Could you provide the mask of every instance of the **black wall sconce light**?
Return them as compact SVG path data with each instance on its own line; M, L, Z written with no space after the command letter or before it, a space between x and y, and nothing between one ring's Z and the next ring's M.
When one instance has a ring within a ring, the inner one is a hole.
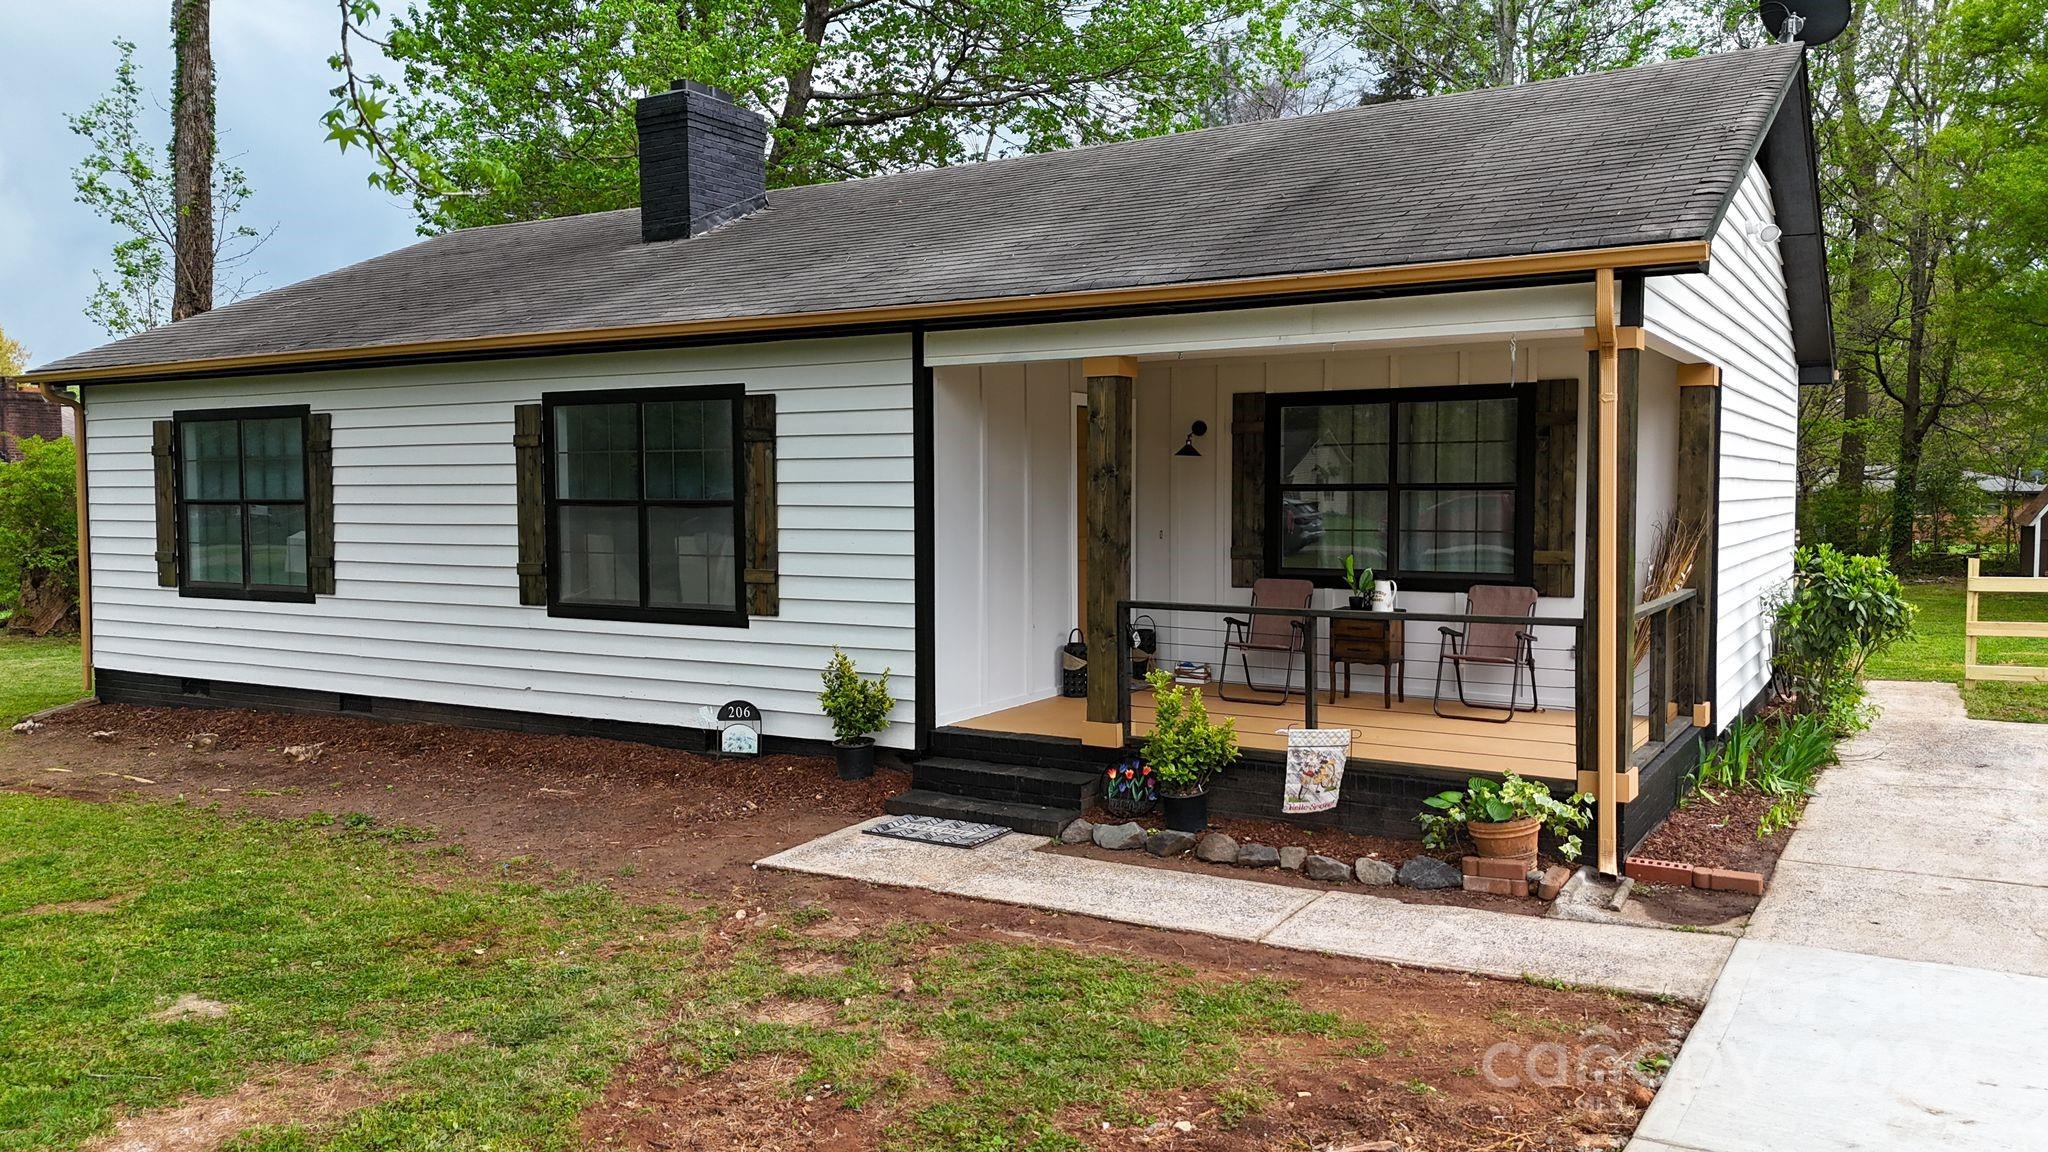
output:
M1194 443L1195 439L1206 435L1208 430L1207 422L1200 420L1194 420L1183 446L1173 454L1177 457L1201 457L1201 453Z

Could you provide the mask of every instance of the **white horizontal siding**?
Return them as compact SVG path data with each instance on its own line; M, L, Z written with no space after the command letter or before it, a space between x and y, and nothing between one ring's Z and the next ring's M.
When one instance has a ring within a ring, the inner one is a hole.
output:
M1798 383L1783 270L1777 246L1756 240L1750 230L1774 218L1769 190L1761 171L1753 164L1713 242L1710 273L1650 279L1646 295L1645 324L1651 335L1722 369L1717 635L1719 661L1715 720L1723 726L1768 683L1770 654L1768 597L1789 578L1796 539L1796 442Z
M911 368L907 338L875 337L594 356L99 388L88 391L96 662L101 668L582 717L699 727L699 709L742 696L759 705L771 735L830 738L816 702L819 671L836 643L866 669L892 668L899 704L884 743L909 746L915 694ZM781 615L738 629L554 618L518 603L513 407L554 391L733 383L777 395ZM308 605L188 599L155 584L150 422L184 409L292 403L329 413L333 419L337 592Z

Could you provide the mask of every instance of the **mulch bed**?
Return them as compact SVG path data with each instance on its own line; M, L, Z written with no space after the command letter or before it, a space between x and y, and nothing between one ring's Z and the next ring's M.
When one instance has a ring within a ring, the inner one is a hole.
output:
M1768 798L1753 791L1714 792L1711 802L1704 793L1695 793L1635 850L1634 855L1695 865L1761 873L1768 881L1791 836L1791 829L1782 829L1760 840L1757 835L1758 825L1771 804Z

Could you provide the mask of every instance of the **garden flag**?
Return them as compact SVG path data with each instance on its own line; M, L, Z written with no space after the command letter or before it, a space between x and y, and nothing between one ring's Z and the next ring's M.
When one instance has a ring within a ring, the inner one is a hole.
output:
M1289 814L1309 813L1329 810L1337 804L1345 765L1354 734L1351 729L1295 729L1287 729L1288 750L1283 811Z

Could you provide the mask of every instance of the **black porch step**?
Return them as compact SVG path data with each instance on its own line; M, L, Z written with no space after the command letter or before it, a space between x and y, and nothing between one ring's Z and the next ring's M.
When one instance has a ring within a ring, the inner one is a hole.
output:
M1019 832L1048 836L1056 835L1067 823L1080 815L1079 806L1063 807L970 797L915 788L888 799L884 810L891 815L919 815L1000 825Z
M1078 808L1085 807L1099 789L1097 772L1062 767L1028 764L998 764L952 757L931 757L916 762L911 769L914 788L986 799Z

